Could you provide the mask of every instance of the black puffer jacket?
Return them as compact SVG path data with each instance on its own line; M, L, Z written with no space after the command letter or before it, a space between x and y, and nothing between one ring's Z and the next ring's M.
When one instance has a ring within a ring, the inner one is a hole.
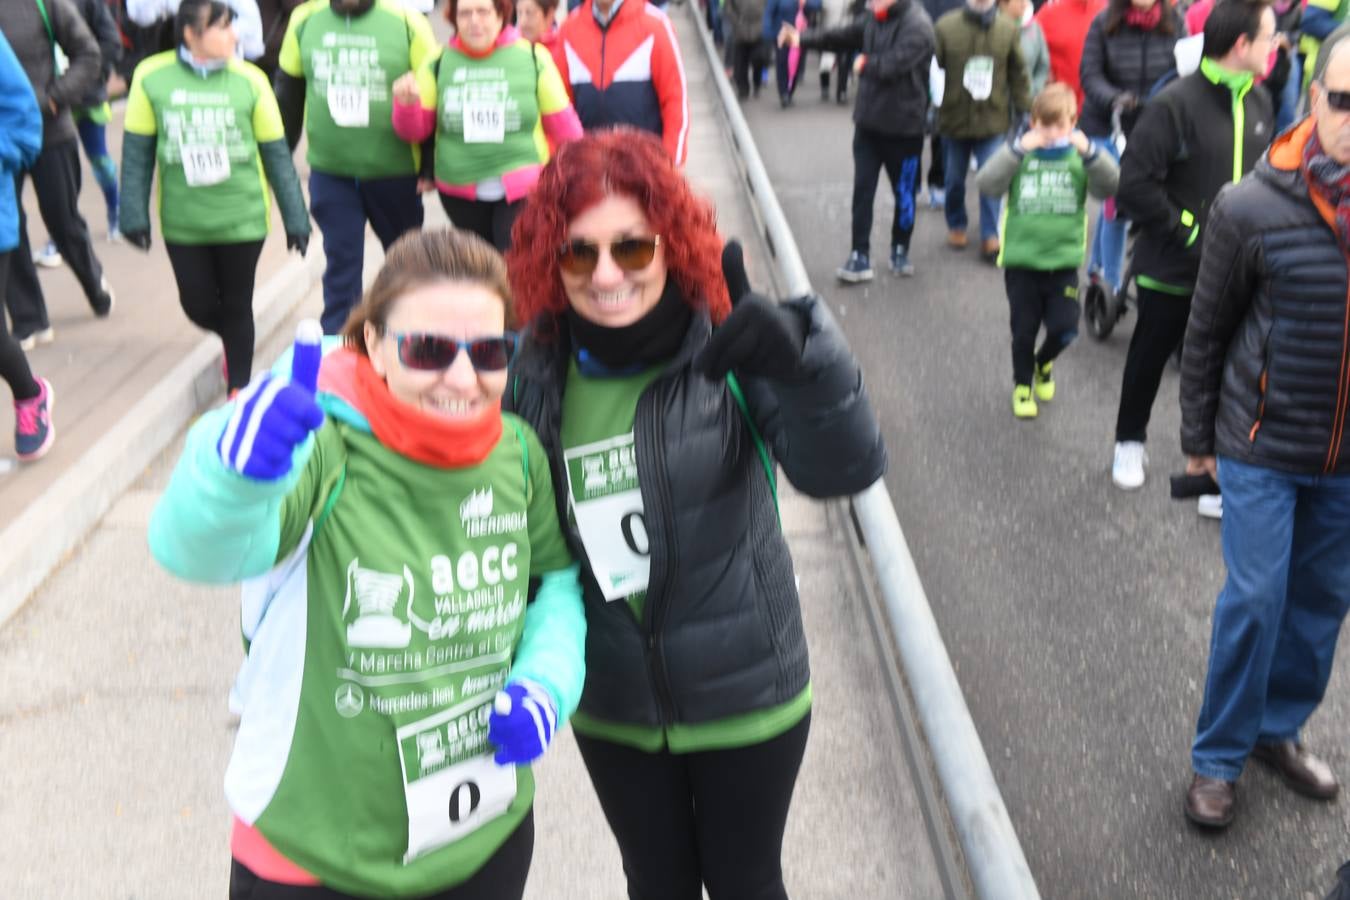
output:
M1350 313L1347 258L1327 221L1312 201L1298 165L1313 125L1309 120L1282 136L1250 177L1220 193L1212 211L1184 346L1181 383L1182 449L1190 455L1222 454L1244 462L1296 473L1350 473L1350 453L1345 448L1347 408L1350 403L1350 350L1346 336Z
M606 721L647 726L710 721L785 703L802 691L810 679L807 652L791 558L779 524L768 479L744 417L723 381L713 382L692 370L691 361L713 333L706 315L696 315L676 357L639 398L634 424L635 448L651 554L650 580L641 623L626 602L604 602L575 527L566 528L571 548L582 564L587 619L587 676L580 709ZM741 378L748 404L769 449L795 487L814 497L860 492L884 473L886 454L858 367L822 302L810 299L790 302L809 323L802 364L811 375L806 383L791 386ZM562 334L548 342L528 337L505 395L505 406L529 422L549 452L562 522L569 523L560 418L570 349L565 328L534 329Z
M1172 82L1145 105L1122 158L1116 200L1121 214L1137 226L1139 233L1133 249L1132 270L1142 286L1181 296L1189 295L1194 285L1209 209L1221 187L1234 181L1234 162L1240 175L1251 171L1273 137L1272 102L1259 84L1246 92L1242 104L1244 124L1241 147L1234 144L1233 94L1228 87L1211 81L1202 70Z
M1150 90L1163 75L1175 68L1173 49L1178 38L1185 36L1185 24L1168 1L1158 0L1163 3L1163 20L1157 29L1146 31L1121 23L1113 34L1107 34L1106 25L1110 10L1104 10L1095 17L1088 31L1080 65L1080 77L1085 96L1079 124L1086 135L1097 137L1110 135L1112 104L1121 95L1132 94L1141 106L1122 116L1124 132L1128 136ZM1163 29L1170 26L1172 34L1164 33Z
M852 118L859 127L886 135L919 136L923 135L928 103L929 68L935 45L933 24L925 10L914 0L898 0L887 11L886 19L881 21L868 9L857 15L848 23L820 33L802 35L802 48L842 52L862 52L866 58L859 80L858 92Z

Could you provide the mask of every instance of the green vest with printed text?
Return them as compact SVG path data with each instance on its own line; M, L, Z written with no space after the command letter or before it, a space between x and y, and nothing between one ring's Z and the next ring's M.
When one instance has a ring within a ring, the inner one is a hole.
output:
M1061 151L1033 151L1024 158L1011 183L1003 213L1000 265L1006 268L1020 268L1044 271L1079 268L1085 256L1087 228L1086 204L1087 179L1082 158L1072 147Z

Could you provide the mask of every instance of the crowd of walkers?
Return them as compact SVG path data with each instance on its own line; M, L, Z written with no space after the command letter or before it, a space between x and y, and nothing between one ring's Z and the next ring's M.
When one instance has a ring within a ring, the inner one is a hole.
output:
M414 0L15 0L0 9L0 284L13 332L0 326L0 371L14 395L19 459L39 459L53 443L53 384L30 371L25 351L55 339L34 265L68 265L99 319L115 304L78 205L81 145L107 204L108 238L150 252L157 223L186 317L221 338L228 402L198 421L151 525L151 551L168 570L197 582L241 583L246 657L231 698L241 723L225 781L233 818L231 897L520 898L533 849L533 764L570 722L635 898L784 898L781 844L811 721L812 687L795 577L776 509L778 472L813 498L854 494L883 474L887 457L856 361L821 299L764 297L682 174L691 123L680 50L664 11L632 0L586 0L562 20L550 0L447 0L447 45ZM751 101L771 76L787 111L810 52L818 52L822 100L854 98L852 240L838 277L845 285L870 281L874 195L884 167L895 199L888 264L907 277L923 184L956 252L970 243L966 182L976 172L979 253L1003 270L1010 318L1014 418L1028 421L1057 396L1054 363L1078 335L1080 281L1132 297L1137 319L1124 363L1110 478L1126 491L1147 481L1146 431L1166 363L1179 353L1186 473L1208 485L1199 510L1220 518L1228 579L1219 597L1184 812L1198 826L1221 829L1234 819L1237 779L1249 758L1271 765L1296 792L1328 801L1339 782L1298 736L1323 696L1350 595L1350 463L1343 442L1349 398L1350 45L1336 28L1350 7L1257 0L1052 0L1038 10L1027 0L877 0L834 9L809 0L709 0L739 97ZM289 250L306 254L313 220L324 243L323 314L273 372L255 376L252 293L275 202ZM107 82L114 71L127 78L120 174L107 149ZM21 195L31 181L51 246L30 248ZM367 225L386 251L371 288L361 290ZM453 228L424 229L424 196L434 192ZM303 141L309 176L302 187L292 156Z

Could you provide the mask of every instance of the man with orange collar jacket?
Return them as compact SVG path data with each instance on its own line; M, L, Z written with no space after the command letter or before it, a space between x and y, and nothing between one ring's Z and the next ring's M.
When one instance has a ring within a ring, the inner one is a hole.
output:
M1300 744L1300 732L1324 697L1350 596L1350 452L1345 441L1350 404L1350 294L1346 260L1350 258L1350 43L1324 48L1325 64L1310 87L1310 117L1279 137L1249 176L1221 192L1211 211L1183 351L1181 387L1182 443L1190 473L1216 472L1223 498L1222 544L1229 575L1216 601L1204 698L1192 750L1193 779L1184 806L1190 820L1212 828L1225 827L1234 816L1236 782L1249 757L1269 765L1296 793L1327 802L1338 795L1338 781L1329 766Z
M677 166L684 164L688 153L689 117L684 68L673 27L664 13L642 0L588 0L561 25L558 41L551 50L585 131L620 125L632 126L658 135Z

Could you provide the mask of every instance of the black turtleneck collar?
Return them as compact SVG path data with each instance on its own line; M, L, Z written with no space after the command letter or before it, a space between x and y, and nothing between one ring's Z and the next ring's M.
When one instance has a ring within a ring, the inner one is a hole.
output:
M602 370L625 374L669 361L678 353L695 313L670 277L656 305L640 319L630 325L619 327L600 326L584 318L569 308L565 315L573 349L583 367L590 368L589 362L600 363L593 374L603 374Z
M375 0L359 0L353 8L339 8L335 1L330 0L330 6L335 14L351 18L361 16L370 11L374 4Z

